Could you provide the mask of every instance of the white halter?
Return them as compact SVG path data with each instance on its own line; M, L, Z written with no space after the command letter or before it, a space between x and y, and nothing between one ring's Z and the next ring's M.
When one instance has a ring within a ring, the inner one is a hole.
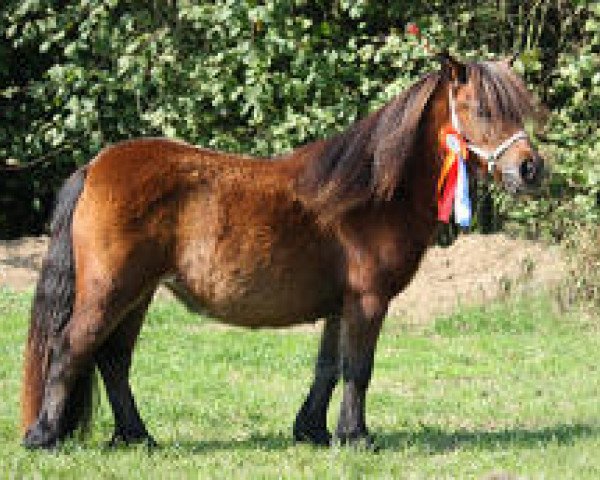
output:
M451 118L451 122L454 129L464 138L467 143L467 148L487 162L488 173L493 173L496 168L496 162L506 151L515 142L522 139L528 139L528 136L525 131L521 130L517 131L510 137L501 143L494 151L490 152L468 142L468 141L461 131L460 124L456 110L455 103L452 92L451 86L449 89L449 103Z

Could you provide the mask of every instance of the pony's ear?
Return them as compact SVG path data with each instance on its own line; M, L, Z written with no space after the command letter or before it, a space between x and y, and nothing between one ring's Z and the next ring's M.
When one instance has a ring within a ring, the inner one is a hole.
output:
M468 79L468 75L467 66L463 63L451 56L447 49L437 55L442 65L442 71L450 81L458 83L467 83Z

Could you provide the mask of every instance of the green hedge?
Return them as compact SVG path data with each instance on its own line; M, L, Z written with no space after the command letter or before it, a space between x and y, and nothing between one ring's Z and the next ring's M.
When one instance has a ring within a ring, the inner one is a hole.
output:
M261 1L222 0L195 2L184 0L125 1L111 0L5 0L0 12L0 164L25 164L39 159L48 160L22 173L0 172L0 236L10 236L42 230L56 187L75 166L86 162L105 145L121 139L145 135L164 135L217 149L263 155L281 153L303 143L332 134L393 97L427 70L438 68L433 58L416 40L403 34L406 22L416 22L429 37L433 49L447 47L464 58L492 58L520 49L524 52L516 65L554 113L542 146L557 162L544 200L517 205L496 194L497 216L511 225L559 236L570 221L597 221L598 211L594 206L600 172L600 139L598 131L600 104L600 10L598 3L506 0L489 2L424 2L381 0L271 0Z

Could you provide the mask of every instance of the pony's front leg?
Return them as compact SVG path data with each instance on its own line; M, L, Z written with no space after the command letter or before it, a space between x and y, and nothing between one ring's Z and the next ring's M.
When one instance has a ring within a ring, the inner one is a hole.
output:
M369 447L372 442L368 432L365 417L366 394L372 373L375 349L381 327L387 308L387 301L375 294L359 293L349 293L345 299L341 330L341 352L342 374L344 382L343 396L336 436L341 443L359 443L364 440Z
M324 326L315 369L314 380L309 393L296 418L293 429L295 441L304 441L319 445L329 445L332 439L326 424L327 413L332 393L339 379L340 371L339 347L340 341L340 320L339 315L326 319Z

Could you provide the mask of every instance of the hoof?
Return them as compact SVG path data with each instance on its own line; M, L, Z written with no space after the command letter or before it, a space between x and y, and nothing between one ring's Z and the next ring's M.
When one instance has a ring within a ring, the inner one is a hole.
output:
M297 442L301 442L310 443L317 446L331 446L332 435L324 428L317 428L299 424L299 422L295 423L293 431L294 440Z
M48 429L36 424L26 432L22 444L24 447L31 450L36 449L54 449L59 443L57 436L50 433Z
M107 443L108 448L115 448L123 446L128 446L132 445L145 444L149 448L153 448L158 447L158 444L152 436L147 433L137 434L125 434L121 432L115 432L112 437Z
M345 446L349 446L356 449L369 451L376 452L380 449L376 444L374 437L366 432L344 433L337 432L333 443Z

